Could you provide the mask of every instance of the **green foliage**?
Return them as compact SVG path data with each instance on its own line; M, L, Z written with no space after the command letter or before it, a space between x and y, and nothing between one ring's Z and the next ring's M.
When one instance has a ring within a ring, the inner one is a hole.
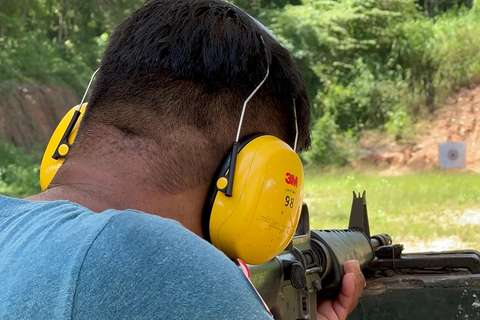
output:
M414 1L404 0L363 1L355 0L331 1L305 0L302 5L287 5L281 10L263 10L259 16L291 52L305 74L309 93L313 106L313 134L330 134L330 140L325 137L313 137L311 155L304 157L323 165L331 154L350 156L352 155L336 149L343 145L345 132L358 138L365 129L382 128L394 133L400 139L416 118L435 111L450 92L456 87L480 80L480 42L477 38L480 33L480 12L477 6L471 10L455 8L431 20ZM329 121L325 120L324 115L328 115ZM338 162L345 163L346 158Z
M456 86L465 86L472 82L476 82L480 80L480 43L478 36L480 33L480 5L471 10L460 10L457 14L450 12L442 16L438 17L433 27L435 35L435 40L433 45L435 54L432 58L437 67L433 80L434 87L438 90L439 98L442 99Z
M416 118L434 112L453 89L480 80L480 6L473 6L472 1L430 0L426 2L437 7L433 15L424 11L425 1L401 0L256 0L252 1L232 0L231 2L247 10L265 24L290 51L302 70L312 104L312 148L304 158L307 162L330 165L332 160L343 165L352 155L353 143L365 129L385 129L401 138ZM11 80L26 82L67 84L80 95L90 75L96 68L111 31L118 22L143 3L143 0L34 0L24 1L0 0L0 81Z
M312 148L302 154L302 158L306 164L312 165L313 164L322 166L345 165L349 159L353 156L352 152L355 139L350 131L342 133L338 131L338 127L329 113L325 113L322 117L317 120L313 126L312 131Z
M407 112L406 106L403 104L398 104L395 108L387 113L389 121L385 123L384 128L388 133L394 134L397 141L403 140L406 130L412 130L412 124Z
M263 15L263 19L289 49L306 74L308 89L313 105L313 128L324 128L328 122L330 128L336 128L332 131L313 129L312 133L328 132L330 136L320 137L313 136L311 155L306 155L304 159L321 164L326 164L322 159L331 159L333 153L339 164L345 163L353 152L345 152L345 146L353 148L351 144L347 144L343 141L353 141L361 134L362 130L381 127L399 113L393 111L404 105L409 86L402 69L390 61L394 38L393 27L406 21L424 18L413 2L404 0L370 1L345 0L341 1L305 1L303 6L287 6L282 10L271 10ZM401 127L398 123L405 120L394 119L397 123L397 129ZM324 120L328 113L329 121Z
M91 73L98 67L99 59L105 47L108 34L118 22L144 2L140 0L102 0L98 1L88 0L41 0L19 1L7 0L0 3L0 81L11 80L32 83L60 83L68 85L77 93L81 93Z
M35 151L30 154L26 154L23 148L15 147L4 142L0 142L0 193L6 195L23 197L34 194L40 191L39 175L40 151Z
M225 0L228 2L232 3L246 11L251 14L258 15L262 10L269 9L284 8L287 4L296 5L301 5L303 1L299 0L243 0Z

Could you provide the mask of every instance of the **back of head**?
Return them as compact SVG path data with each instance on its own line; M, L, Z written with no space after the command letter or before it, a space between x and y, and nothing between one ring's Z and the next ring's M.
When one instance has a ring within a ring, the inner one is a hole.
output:
M118 26L109 41L78 136L70 157L94 156L103 157L107 154L132 153L149 166L154 176L161 176L158 187L167 193L176 193L210 181L216 168L234 140L243 103L265 76L268 65L270 74L265 83L252 99L247 108L241 136L253 133L264 133L276 135L292 146L295 138L295 108L298 121L298 149L308 148L310 112L308 100L303 80L289 53L257 25L251 17L232 5L218 0L153 0L148 2ZM115 138L109 138L109 133L114 133Z

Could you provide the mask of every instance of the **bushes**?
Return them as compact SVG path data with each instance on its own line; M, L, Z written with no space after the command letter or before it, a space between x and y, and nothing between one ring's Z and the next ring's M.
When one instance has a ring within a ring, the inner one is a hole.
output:
M263 18L279 37L290 49L294 57L308 76L307 83L313 106L312 141L312 150L304 156L304 160L322 165L327 163L323 159L334 159L342 165L354 152L346 152L346 148L353 148L353 143L363 130L382 126L398 113L391 112L403 101L408 85L402 72L397 70L397 66L389 66L389 57L394 39L392 27L410 19L423 17L413 2L404 0L372 1L343 0L338 2L330 1L307 1L301 6L287 6L281 11L271 11ZM330 133L329 137L315 137L322 131Z
M334 158L343 164L351 153L336 149L360 137L363 130L374 128L386 129L401 138L406 127L418 117L435 112L449 93L455 88L480 80L480 6L474 6L471 10L455 5L443 14L447 3L459 3L463 1L434 0L439 9L432 18L412 0L257 0L253 1L235 0L233 2L256 14L290 51L302 69L312 103L312 130L323 137L313 137L312 152L305 159L323 164L328 162L320 159L331 159L331 154L338 154ZM115 10L107 6L81 1L68 3L56 0L46 3L39 1L21 2L10 0L0 5L0 80L19 80L23 82L61 82L67 84L80 94L97 63L112 26L142 1L128 0ZM60 36L59 16L63 11L66 17L63 36ZM327 132L334 141L325 139Z
M430 114L437 110L448 94L456 87L480 80L480 8L476 6L470 10L456 7L431 19L414 1L402 0L365 1L355 0L332 1L320 0L304 0L301 6L286 5L284 9L265 11L260 17L290 50L304 72L313 106L312 134L327 134L339 141L328 141L325 136L312 138L312 151L303 158L308 162L315 162L323 165L329 155L347 156L351 154L337 149L345 145L345 135L351 140L359 139L363 130L375 128L385 129L401 138L405 131L416 118ZM344 159L338 159L339 163L346 163Z
M354 156L353 151L353 145L355 141L351 131L343 132L339 131L338 127L329 113L325 113L322 117L317 120L313 126L312 131L312 146L315 146L302 154L303 160L308 164L313 164L321 166L341 166L347 164L347 161Z
M393 29L395 39L389 56L391 66L398 68L400 74L408 83L410 94L406 100L410 115L421 115L427 113L433 113L452 90L459 86L464 86L480 80L480 43L477 38L480 33L480 11L478 6L471 10L464 9L452 10L433 19L424 18L419 20L402 22Z
M37 151L27 155L25 153L23 148L16 147L0 141L0 194L23 197L31 195L40 191L39 174L39 167L41 152Z
M433 83L439 94L439 98L442 99L455 87L468 85L470 83L480 81L480 43L479 39L480 31L480 6L476 5L472 10L461 9L457 12L453 11L438 17L432 27L435 35L435 40L433 46L432 59L436 64L437 68L433 78Z
M106 44L107 34L124 18L141 5L144 1L136 0L115 1L115 5L108 1L90 1L34 0L26 1L6 0L0 2L0 81L11 80L19 82L49 84L66 84L79 95L85 90L85 86L91 74L98 66L100 57Z

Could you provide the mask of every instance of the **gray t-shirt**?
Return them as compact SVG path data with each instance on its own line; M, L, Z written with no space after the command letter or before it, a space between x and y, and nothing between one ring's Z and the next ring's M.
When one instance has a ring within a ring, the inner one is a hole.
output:
M239 268L222 253L174 221L132 210L119 211L111 210L96 214L81 206L67 201L33 202L0 196L0 319L272 319L265 309L261 301Z

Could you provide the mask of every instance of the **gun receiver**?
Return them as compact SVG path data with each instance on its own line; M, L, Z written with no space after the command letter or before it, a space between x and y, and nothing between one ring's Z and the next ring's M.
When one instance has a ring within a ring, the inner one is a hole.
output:
M368 229L368 219L366 219L365 192L361 198L354 195L354 202L350 228L345 230L310 230L309 223L309 212L306 204L303 205L300 222L292 241L282 253L272 260L262 265L250 266L251 278L252 282L269 307L276 319L316 319L317 299L325 296L338 294L343 276L343 264L349 260L358 260L362 269L375 258L375 247L384 243L392 243L389 235L382 235L372 240L363 232ZM362 205L358 206L361 201Z

